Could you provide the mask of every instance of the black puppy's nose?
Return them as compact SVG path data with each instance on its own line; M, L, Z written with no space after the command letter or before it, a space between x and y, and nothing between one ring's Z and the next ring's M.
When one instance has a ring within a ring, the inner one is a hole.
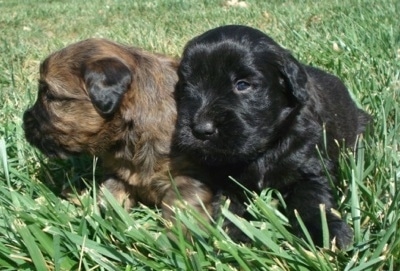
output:
M206 139L214 135L217 131L215 124L211 121L201 121L203 122L196 123L193 127L193 132L195 136L201 139Z

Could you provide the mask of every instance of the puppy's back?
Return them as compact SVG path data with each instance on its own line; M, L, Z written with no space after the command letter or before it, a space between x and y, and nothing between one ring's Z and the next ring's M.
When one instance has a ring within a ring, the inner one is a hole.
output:
M308 74L313 81L316 88L318 98L320 102L320 106L317 110L321 117L321 121L325 123L327 132L329 134L335 139L340 140L344 139L347 147L351 147L354 145L357 135L364 132L370 119L370 116L362 110L358 108L356 104L353 100L347 88L339 78L315 67L307 66L306 70Z

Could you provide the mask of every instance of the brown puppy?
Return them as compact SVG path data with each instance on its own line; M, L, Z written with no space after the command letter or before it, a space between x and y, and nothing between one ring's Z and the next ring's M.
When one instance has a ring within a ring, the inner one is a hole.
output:
M171 213L169 208L178 199L175 192L178 188L183 200L201 211L199 199L210 209L211 195L207 187L200 183L185 177L175 177L176 186L171 184L170 172L174 177L183 172L185 163L180 163L180 157L174 157L172 164L170 146L176 118L176 108L173 93L177 78L176 71L179 61L165 56L152 54L139 49L125 46L103 39L89 39L71 45L50 55L40 66L39 92L36 103L23 114L25 134L28 142L35 146L48 156L64 158L68 156L86 153L100 157L105 173L104 186L109 189L116 199L128 209L139 202L149 205L163 205L164 216L169 217Z

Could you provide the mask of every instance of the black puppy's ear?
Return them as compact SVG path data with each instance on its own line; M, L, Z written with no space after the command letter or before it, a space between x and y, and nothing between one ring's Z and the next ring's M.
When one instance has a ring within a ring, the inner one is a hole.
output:
M129 88L132 81L132 74L129 68L122 62L118 59L114 58L103 58L98 60L88 63L82 67L82 72L84 80L86 86L91 100L96 109L104 116L111 116L119 106L123 95Z
M297 61L294 57L289 54L284 57L281 69L282 74L287 87L289 88L290 93L300 104L304 104L308 100L309 96L307 88L308 82L308 76L305 70L303 65Z

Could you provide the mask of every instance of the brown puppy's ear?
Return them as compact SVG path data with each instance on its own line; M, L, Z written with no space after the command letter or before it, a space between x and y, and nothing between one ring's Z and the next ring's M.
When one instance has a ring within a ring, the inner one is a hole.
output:
M119 106L123 95L128 89L132 81L132 74L129 68L122 62L118 59L114 58L104 58L85 64L82 68L82 74L91 100L96 109L104 116L111 116Z
M289 89L290 93L294 98L298 102L301 104L305 104L309 97L308 90L307 91L308 76L302 64L301 64L292 56L289 54L285 56L282 63L281 72L284 78L286 85Z

